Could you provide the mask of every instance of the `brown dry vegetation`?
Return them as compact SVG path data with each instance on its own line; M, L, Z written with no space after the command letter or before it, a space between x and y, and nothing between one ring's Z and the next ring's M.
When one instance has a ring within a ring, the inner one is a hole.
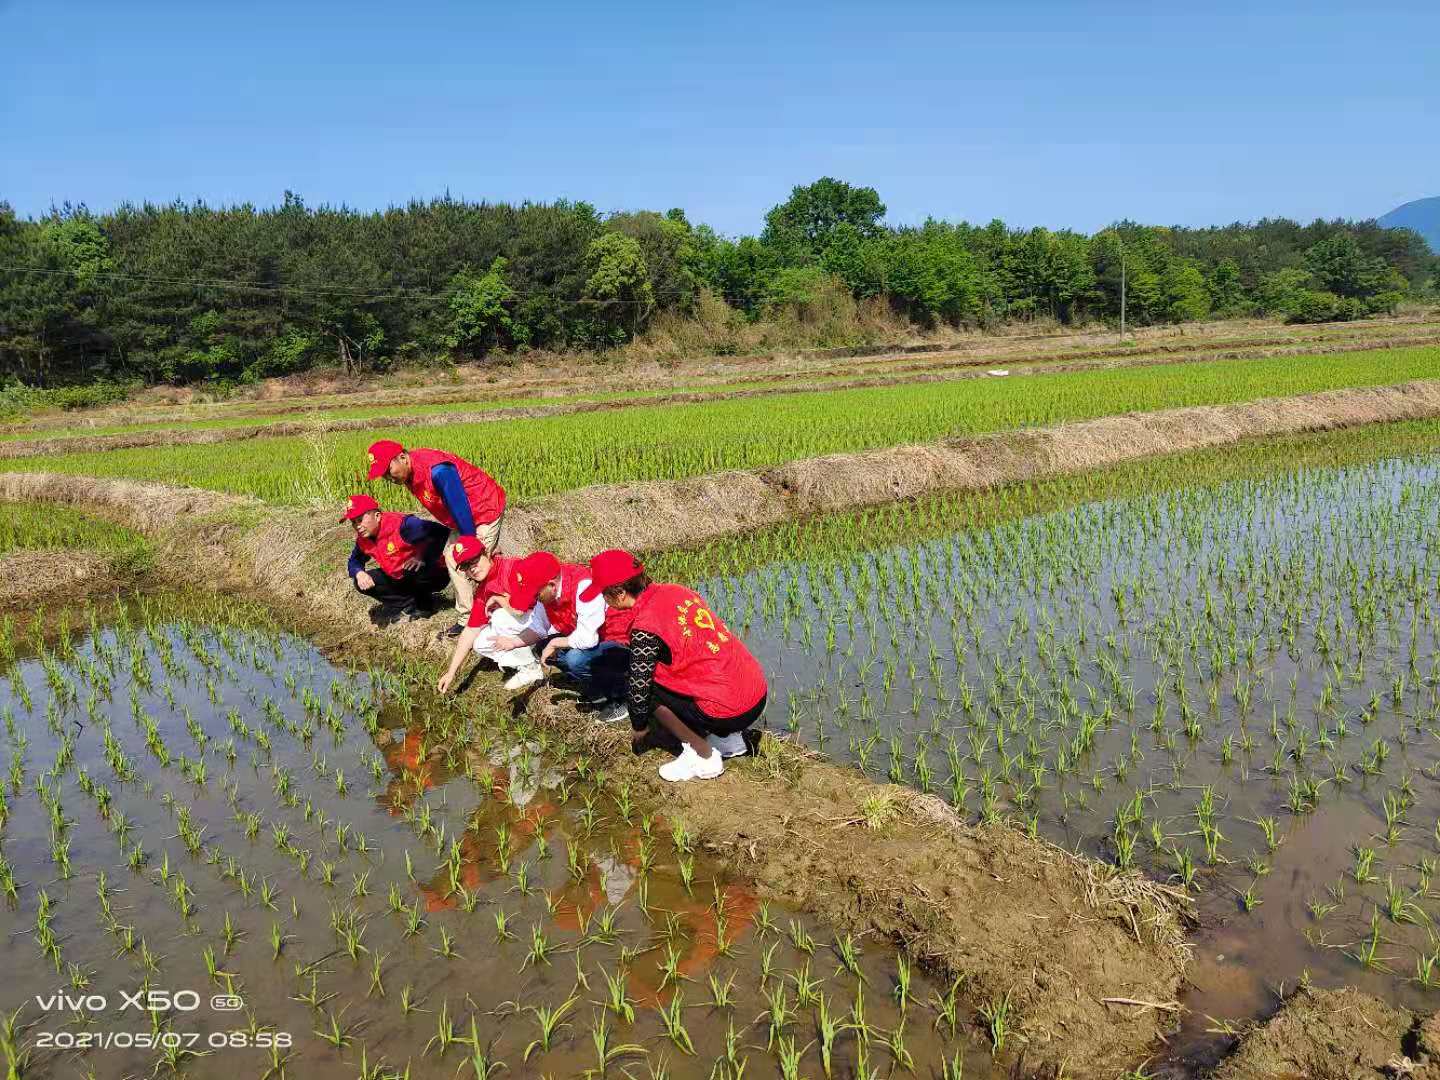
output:
M103 553L81 549L63 551L15 552L0 558L0 612L31 608L40 603L65 603L87 597L115 591L134 583L130 575L118 575L113 560Z

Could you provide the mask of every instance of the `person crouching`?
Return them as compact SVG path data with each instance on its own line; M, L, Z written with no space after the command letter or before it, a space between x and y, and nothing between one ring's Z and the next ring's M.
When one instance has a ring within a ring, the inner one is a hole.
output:
M526 610L513 606L511 596L517 591L516 570L522 559L489 555L481 541L474 537L463 537L449 546L450 560L474 587L474 601L465 626L457 638L448 669L436 685L442 695L448 693L471 652L491 660L504 671L513 673L504 685L507 690L522 689L543 679L544 673L533 647L547 635L549 628L542 606L534 600Z
M538 551L524 558L516 569L517 591L510 596L518 609L529 610L537 601L545 611L550 636L541 650L540 665L553 665L579 687L583 699L598 707L598 720L609 723L624 721L629 715L625 701L626 675L629 663L628 636L631 612L611 608L599 594L583 601L579 596L591 583L590 569L583 564L563 563L549 551Z
M629 552L613 549L599 553L589 562L591 584L578 595L582 603L602 594L608 606L631 613L627 694L632 730L632 748L637 754L653 747L670 748L677 756L659 768L660 777L671 782L716 778L724 772L724 759L747 753L744 732L762 716L768 696L767 678L759 662L698 594L681 585L651 583L642 566Z
M349 498L341 522L351 522L356 540L346 568L356 589L377 602L381 609L395 609L400 620L407 621L430 616L434 610L434 596L449 583L449 574L444 562L443 549L448 530L434 522L411 515L382 511L371 495L357 494Z

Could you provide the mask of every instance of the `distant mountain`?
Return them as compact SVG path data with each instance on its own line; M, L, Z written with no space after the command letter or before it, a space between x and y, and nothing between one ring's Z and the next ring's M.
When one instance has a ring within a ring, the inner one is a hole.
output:
M1433 252L1440 254L1440 196L1412 200L1378 218L1379 224L1386 227L1403 227L1412 229L1425 239Z

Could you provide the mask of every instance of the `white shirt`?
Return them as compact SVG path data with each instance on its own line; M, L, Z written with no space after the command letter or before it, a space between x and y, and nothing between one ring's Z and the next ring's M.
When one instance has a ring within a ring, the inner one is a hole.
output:
M599 594L591 601L582 601L578 598L590 584L590 579L584 579L577 585L576 612L576 627L568 636L570 647L583 650L593 648L599 643L601 630L606 616L606 605L603 594Z

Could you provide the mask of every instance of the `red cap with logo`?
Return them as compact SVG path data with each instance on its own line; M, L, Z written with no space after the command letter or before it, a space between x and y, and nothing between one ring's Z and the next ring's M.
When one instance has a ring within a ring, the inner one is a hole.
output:
M377 511L381 508L374 498L367 494L357 494L349 497L341 522L352 521L371 511Z
M578 599L583 602L590 602L605 589L626 581L644 571L644 567L629 552L619 549L609 549L599 553L590 560L591 582L579 595Z
M515 586L511 594L512 605L518 610L527 611L533 607L542 588L560 573L561 565L557 557L548 551L537 551L523 559L516 567L514 576Z
M451 547L451 553L456 566L463 566L473 561L486 552L483 543L477 538L472 536L458 538Z
M368 479L375 480L384 474L395 457L404 452L404 447L398 442L391 440L380 440L373 443L369 448L367 454L369 467L368 472Z

